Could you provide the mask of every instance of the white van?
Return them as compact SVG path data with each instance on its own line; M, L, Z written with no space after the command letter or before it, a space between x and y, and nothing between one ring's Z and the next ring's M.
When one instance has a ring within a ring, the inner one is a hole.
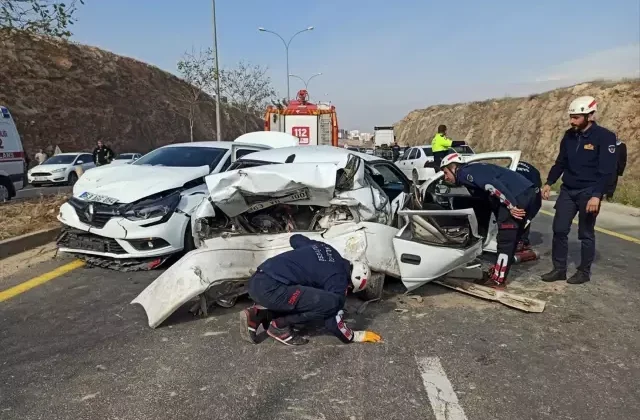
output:
M16 126L8 108L0 105L0 202L4 202L15 196L17 191L23 188L25 184L26 174L25 153Z

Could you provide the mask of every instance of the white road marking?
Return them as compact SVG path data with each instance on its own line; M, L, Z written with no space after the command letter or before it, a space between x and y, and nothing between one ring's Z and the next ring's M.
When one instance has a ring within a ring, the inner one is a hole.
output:
M416 359L421 375L424 386L427 392L434 414L437 420L468 420L460 404L453 388L445 373L438 357L416 357Z

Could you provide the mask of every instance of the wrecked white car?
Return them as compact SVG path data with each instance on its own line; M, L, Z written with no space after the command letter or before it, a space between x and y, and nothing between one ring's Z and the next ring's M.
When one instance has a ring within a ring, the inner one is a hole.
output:
M409 291L473 262L486 249L495 251L495 232L491 227L491 216L478 221L475 209L488 209L488 203L456 201L457 196L471 199L465 188L452 190L434 178L417 190L393 163L377 157L328 146L307 146L257 152L239 160L226 172L206 177L210 196L192 213L194 242L199 249L190 252L160 276L132 302L142 305L147 313L149 325L155 328L181 306L195 298L200 298L192 309L206 313L213 301L224 307L233 306L237 297L246 291L245 284L257 266L267 259L290 249L289 238L294 232L332 244L347 260L365 259L374 273L363 297L368 300L380 296L385 274L399 278ZM519 158L519 151L475 155L472 160L507 159L514 168Z
M297 144L298 139L290 134L260 131L242 135L232 142L213 141L170 144L154 150L129 165L106 165L89 170L74 184L73 195L59 210L58 220L64 225L57 241L60 251L74 254L93 265L128 271L153 269L163 263L173 254L194 249L191 225L191 213L208 194L204 179L206 175L224 171L238 158L258 151Z

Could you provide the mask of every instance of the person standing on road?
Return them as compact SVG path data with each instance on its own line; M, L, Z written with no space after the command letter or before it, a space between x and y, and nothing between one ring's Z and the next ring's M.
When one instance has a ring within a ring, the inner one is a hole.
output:
M348 289L357 292L365 289L370 274L369 267L361 262L351 263L342 257L336 249L325 243L313 240L299 234L293 234L290 239L292 250L268 259L258 267L257 271L249 280L248 289L249 295L256 304L240 312L241 331L244 339L256 344L256 330L260 324L266 329L269 336L286 345L292 346L305 344L309 341L294 332L293 326L323 320L327 329L345 343L358 342L380 342L382 337L372 331L353 331L344 322L344 306Z
M566 283L579 284L590 281L591 268L595 255L595 229L596 217L600 210L601 200L614 173L616 166L616 135L607 129L596 124L593 117L597 109L596 99L590 96L584 96L576 99L570 104L568 112L570 119L571 128L566 131L561 141L559 152L554 165L550 170L542 192L543 199L549 199L551 187L562 175L562 185L555 206L556 211L553 222L553 232L552 253L553 269L540 277L546 282L566 280L568 247L568 236L575 213L579 213L578 236L581 242L581 262L576 272Z
M393 162L395 162L399 159L400 155L400 148L394 138L394 142L392 146L392 158Z
M447 129L446 125L439 125L437 133L432 140L431 145L432 150L434 157L434 167L436 171L440 171L440 164L443 158L448 154L448 150L453 144L452 140L446 137L446 133Z
M110 163L115 155L111 148L103 144L102 140L98 140L97 145L93 152L93 160L96 166L100 166L105 165Z
M497 260L485 277L483 285L500 288L506 285L509 272L514 259L515 252L522 235L538 212L540 208L536 199L539 189L531 182L519 173L504 167L492 164L475 162L465 164L463 157L457 153L448 154L442 161L441 166L444 173L445 181L451 184L464 186L474 191L482 192L489 195L492 210L498 223L497 246Z
M519 173L529 180L536 188L536 206L539 210L542 205L542 197L541 192L542 184L540 172L534 166L527 162L520 160L515 171ZM529 238L531 223L529 223L522 234L521 240L518 244L517 251L521 251L530 247L530 240Z
M617 188L618 178L622 176L626 167L627 159L627 148L625 143L617 139L616 146L616 169L612 177L612 180L608 187L605 195L607 201L612 201L614 193Z

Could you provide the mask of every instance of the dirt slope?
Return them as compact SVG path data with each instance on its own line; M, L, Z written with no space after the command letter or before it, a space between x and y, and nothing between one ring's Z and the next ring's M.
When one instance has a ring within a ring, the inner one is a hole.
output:
M640 168L636 164L640 156L640 79L621 82L592 82L521 98L492 99L482 102L448 105L438 105L411 112L401 121L396 124L396 134L400 144L429 144L439 124L447 124L450 137L457 139L465 139L478 151L509 150L523 150L524 159L529 160L546 173L555 158L562 134L569 126L566 110L571 100L578 96L589 95L596 97L599 109L597 116L598 123L616 132L619 138L627 143L628 155L627 171L631 178L640 178Z
M92 47L42 38L34 39L23 36L9 39L0 35L0 103L8 107L15 117L25 146L32 159L38 148L52 148L58 145L64 151L92 150L99 135L117 152L146 152L161 145L189 140L189 125L186 105L178 98L184 98L188 86L175 76L147 64ZM247 120L247 132L262 129L261 119L243 115L234 109L223 108L222 116L223 138L232 140L244 132ZM194 140L215 140L215 102L209 98L198 109L194 127Z

